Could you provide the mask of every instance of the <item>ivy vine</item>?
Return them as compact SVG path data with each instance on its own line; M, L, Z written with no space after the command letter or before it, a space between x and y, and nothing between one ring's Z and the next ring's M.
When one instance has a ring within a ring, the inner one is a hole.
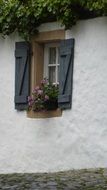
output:
M19 35L23 37L28 39L29 38L37 32L37 27L42 23L48 22L51 21L59 21L66 27L64 28L69 28L77 22L77 20L100 16L105 15L107 15L107 0L0 0L0 31L4 36L13 33L14 31L18 31Z

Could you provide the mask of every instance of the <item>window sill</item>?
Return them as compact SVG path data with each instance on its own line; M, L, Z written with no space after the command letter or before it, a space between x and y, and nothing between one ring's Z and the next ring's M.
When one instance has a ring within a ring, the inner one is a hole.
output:
M36 112L31 110L29 111L27 111L27 117L30 118L47 118L58 117L62 116L62 112L61 109L58 108L57 110L47 111Z

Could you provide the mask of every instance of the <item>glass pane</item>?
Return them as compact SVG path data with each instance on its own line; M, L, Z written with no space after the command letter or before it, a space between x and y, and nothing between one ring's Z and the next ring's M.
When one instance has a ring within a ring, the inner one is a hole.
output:
M57 79L58 81L56 82L59 82L59 67L58 65L57 74Z
M56 48L55 47L51 47L49 50L49 64L56 64Z
M56 82L56 67L49 67L49 82L54 83Z

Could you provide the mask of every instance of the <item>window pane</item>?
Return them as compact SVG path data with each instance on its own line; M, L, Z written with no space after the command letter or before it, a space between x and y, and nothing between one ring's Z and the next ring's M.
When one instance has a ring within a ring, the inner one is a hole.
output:
M56 82L56 67L49 67L49 82L54 83Z
M49 64L56 64L56 48L55 47L51 47L50 49L49 47Z
M57 72L57 82L59 82L59 67L58 65Z

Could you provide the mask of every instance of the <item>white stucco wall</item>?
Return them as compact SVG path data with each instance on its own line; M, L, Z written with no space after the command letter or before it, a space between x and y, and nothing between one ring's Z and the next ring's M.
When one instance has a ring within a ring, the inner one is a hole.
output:
M26 117L26 112L17 112L14 108L14 78L15 74L14 51L15 41L21 40L14 35L13 35L4 39L0 38L0 173L27 172L45 172L84 168L103 167L107 167L107 17L102 18L98 18L90 20L80 21L71 30L66 32L66 38L75 37L75 50L74 69L73 92L73 99L72 110L64 111L62 117L58 118L42 119L30 119ZM59 25L48 25L49 26L41 27L41 31L48 29L50 30L59 28Z

